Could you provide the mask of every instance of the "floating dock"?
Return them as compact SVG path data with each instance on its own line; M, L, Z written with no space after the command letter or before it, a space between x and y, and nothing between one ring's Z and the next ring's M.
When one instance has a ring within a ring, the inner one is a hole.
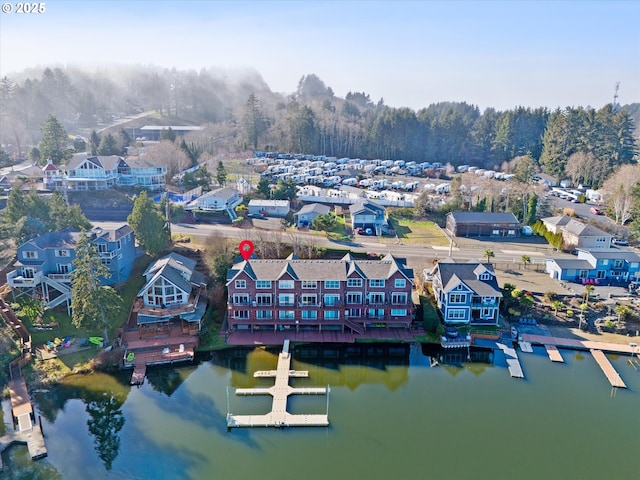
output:
M549 357L552 362L564 363L563 357L558 349L555 345L551 345L545 344L545 348Z
M264 371L258 371L254 373L254 377L263 377L275 378L275 385L271 387L257 388L236 389L236 395L271 395L273 399L271 412L263 415L239 415L227 414L227 428L252 427L279 427L302 426L329 426L328 414L290 414L287 410L287 400L289 395L300 394L305 395L322 395L328 393L328 389L323 387L317 388L294 388L289 385L289 378L293 377L304 378L308 377L308 371L295 371L290 368L291 358L289 351L289 341L285 340L282 351L279 355L276 370Z
M133 373L131 378L130 385L143 385L146 374L146 367L145 363L140 365L135 365Z
M524 378L523 370L521 366L516 352L514 348L507 347L507 346L501 343L496 343L497 347L499 347L504 352L507 364L511 377L516 378Z
M626 388L626 384L622 380L620 376L606 356L601 350L591 349L590 351L593 357L596 361L613 387Z

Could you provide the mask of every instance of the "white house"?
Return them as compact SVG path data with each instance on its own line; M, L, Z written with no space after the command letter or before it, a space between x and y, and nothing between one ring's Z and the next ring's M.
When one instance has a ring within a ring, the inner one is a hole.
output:
M252 199L248 205L248 215L261 215L273 217L285 217L288 215L290 208L290 202L287 200L270 200Z
M242 198L237 191L230 188L223 187L208 192L189 203L185 206L185 210L196 210L213 212L218 211L226 212L232 220L236 218L234 210L236 206L240 205Z

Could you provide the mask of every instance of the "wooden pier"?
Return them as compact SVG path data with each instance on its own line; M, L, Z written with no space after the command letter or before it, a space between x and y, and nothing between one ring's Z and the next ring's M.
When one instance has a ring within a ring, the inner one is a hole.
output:
M552 362L564 363L563 357L557 347L554 345L545 344L545 348L549 357Z
M296 371L290 369L291 357L289 350L289 341L285 340L282 351L279 355L276 370L264 371L258 371L254 373L254 377L263 377L275 378L275 383L273 387L236 389L236 395L271 395L273 399L271 412L263 415L239 415L227 414L227 428L252 427L279 427L302 426L329 426L328 414L290 414L287 410L287 397L294 394L319 395L327 394L327 388L294 388L289 385L289 377L308 377L308 371Z
M146 374L146 364L134 365L134 370L130 381L131 385L143 385Z
M613 387L626 388L626 384L622 380L620 376L613 366L602 351L595 349L591 349L590 351L593 357L596 361Z
M512 378L524 378L523 370L521 366L516 352L514 348L508 347L500 342L495 344L504 352L506 361L510 374Z

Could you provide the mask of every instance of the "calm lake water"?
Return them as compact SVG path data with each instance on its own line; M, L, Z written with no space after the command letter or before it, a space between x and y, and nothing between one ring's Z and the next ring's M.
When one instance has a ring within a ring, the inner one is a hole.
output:
M295 386L331 386L329 401L330 428L242 429L226 431L227 387L231 412L239 414L268 412L271 399L264 397L234 397L233 388L272 384L272 380L252 378L254 370L275 368L278 353L261 349L225 351L197 366L150 370L148 379L141 388L127 386L128 378L99 374L71 377L63 385L36 396L50 457L37 463L29 461L26 447L14 447L3 455L6 469L0 478L86 479L250 479L345 479L352 478L383 479L425 478L442 479L561 479L640 478L640 373L627 363L628 357L609 356L629 388L614 391L589 353L562 351L566 364L551 364L543 349L537 347L533 354L520 353L526 380L510 378L501 352L474 351L472 363L463 357L440 358L439 366L431 367L433 353L424 352L421 346L390 346L370 345L359 348L295 348L293 368L309 371L309 378L292 380ZM325 413L327 397L291 397L289 411L293 413ZM4 421L11 417L4 401ZM445 365L443 361L466 363Z

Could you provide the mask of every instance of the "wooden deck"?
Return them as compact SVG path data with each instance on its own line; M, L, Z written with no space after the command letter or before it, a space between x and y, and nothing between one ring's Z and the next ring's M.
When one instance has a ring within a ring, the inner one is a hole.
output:
M556 346L555 345L551 345L545 344L545 348L549 357L552 362L564 363L564 360L560 352Z
M524 374L521 366L516 352L514 348L507 347L507 346L501 343L495 343L504 352L506 361L510 374L512 378L524 378Z
M131 385L143 385L146 374L146 364L135 365L132 376L130 381Z
M530 343L526 341L520 341L519 344L519 346L522 352L529 353L533 353L533 349L531 343Z
M0 453L4 452L8 448L15 444L19 444L26 445L32 460L35 460L43 458L47 456L47 451L43 435L39 425L33 425L29 431L19 432L12 432L0 437ZM3 468L2 458L0 454L0 472Z
M250 427L280 427L303 426L329 426L328 414L290 414L287 410L287 404L288 396L293 394L320 395L327 394L327 388L322 387L318 388L294 388L289 385L289 377L308 377L308 372L290 370L291 356L287 349L289 341L285 340L282 351L279 355L276 370L264 371L258 371L254 373L254 377L275 377L275 383L273 387L236 389L236 395L271 395L273 399L271 412L263 415L239 415L227 414L227 428Z
M611 353L618 353L634 355L640 352L639 347L633 347L630 345L575 339L540 335L526 334L521 334L522 339L533 344L546 345L554 345L561 348L576 349L587 351L593 349Z
M619 374L607 358L605 354L600 350L594 349L589 350L596 361L613 387L626 388L626 384L622 380Z

